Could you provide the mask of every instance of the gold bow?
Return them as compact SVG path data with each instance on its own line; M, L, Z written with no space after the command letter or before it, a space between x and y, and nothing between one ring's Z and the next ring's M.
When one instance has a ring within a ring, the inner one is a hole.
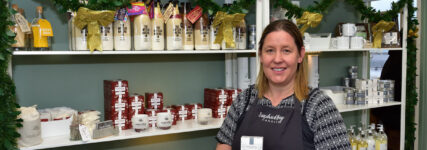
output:
M228 48L234 48L235 46L233 34L233 27L237 26L243 20L245 16L245 14L238 13L234 14L228 14L224 12L220 11L218 11L215 16L215 18L213 22L213 26L216 27L218 27L219 26L216 38L214 42L216 44L221 44L222 41L225 40L226 46Z
M92 52L96 49L97 50L102 51L101 41L100 26L98 25L107 26L113 22L114 20L115 11L106 10L104 11L94 11L84 7L80 7L75 18L74 26L75 24L77 28L83 29L86 25L88 28L88 40L87 45L91 52Z
M415 29L415 30L410 29L408 35L408 37L413 37L418 38L418 30L419 30L417 26Z
M323 15L319 13L314 13L306 11L303 14L303 16L301 18L297 19L297 24L300 25L302 24L303 25L300 30L301 34L304 35L304 33L309 27L313 28L318 26L320 23L323 17Z
M393 27L395 24L395 22L391 21L386 21L382 20L376 24L372 27L373 36L374 36L373 44L373 48L381 48L381 44L383 36L383 33L388 31L393 28Z

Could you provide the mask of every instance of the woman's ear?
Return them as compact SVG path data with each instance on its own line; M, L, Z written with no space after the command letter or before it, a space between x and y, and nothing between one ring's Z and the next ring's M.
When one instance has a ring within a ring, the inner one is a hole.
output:
M302 63L303 59L305 55L305 48L306 47L302 46L300 52L298 60L298 63Z

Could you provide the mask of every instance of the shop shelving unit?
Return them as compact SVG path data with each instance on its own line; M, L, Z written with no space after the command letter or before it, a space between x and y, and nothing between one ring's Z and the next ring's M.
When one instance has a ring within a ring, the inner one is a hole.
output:
M182 122L178 122L178 125L174 126L168 130L160 130L151 128L145 131L137 133L132 130L125 130L118 136L114 136L85 142L81 141L69 141L69 135L45 138L43 139L43 143L32 147L20 148L24 150L31 149L41 149L95 143L138 138L170 134L199 131L203 130L216 129L221 126L223 119L213 119L209 125L199 125L193 120L189 120ZM338 110L341 112L362 111L362 122L367 122L368 110L376 108L400 105L401 107L401 150L404 146L405 124L405 117L406 67L406 38L407 24L405 18L402 25L403 27L403 43L402 48L372 49L316 49L314 45L312 50L307 50L308 54L314 53L355 51L363 53L363 58L362 75L364 78L368 77L369 61L369 52L373 50L389 50L402 51L402 93L401 102L392 102L381 104L357 105L337 105ZM92 53L88 51L17 51L13 52L13 56L17 57L22 56L56 56L79 55L141 55L164 54L170 55L191 54L197 55L200 54L216 54L233 55L242 53L247 54L257 54L257 50L197 50L195 51L107 51L99 52L97 51ZM261 0L256 0L256 24L257 40L259 40L263 30L267 26L270 21L270 7L270 1ZM403 17L407 18L407 9L405 6ZM12 73L11 66L8 72Z

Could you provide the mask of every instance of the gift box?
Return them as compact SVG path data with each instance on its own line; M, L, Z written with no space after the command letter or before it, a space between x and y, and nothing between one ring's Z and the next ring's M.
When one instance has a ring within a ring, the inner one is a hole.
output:
M160 111L163 107L163 93L161 92L157 92L159 93L145 93L145 97L147 102L147 109L160 109Z
M130 124L128 114L129 110L128 103L128 82L125 80L104 80L104 112L105 116L104 120L112 120L115 127L118 127L123 130L129 129Z
M191 111L189 118L192 119L197 119L197 110L203 108L202 105L203 104L198 103L196 104L187 104L186 106L188 109L190 113Z
M189 111L189 107L185 105L175 105L171 106L173 107L177 110L179 117L178 115L178 120L187 120L191 119L191 112Z
M134 115L140 114L144 114L144 96L136 94L134 94L128 98L128 107L129 113L128 111L129 124L129 128L133 128L132 126L132 122L131 120Z
M228 94L226 90L224 89L205 89L204 104L206 108L209 108L218 107L222 105L226 105L227 103Z
M146 114L148 115L149 123L149 127L156 127L157 121L157 113L161 111L161 110L152 109L148 109L145 111L145 115Z
M212 114L214 118L225 118L227 113L227 108L224 106L221 106L217 107L211 108L212 110Z
M226 89L227 95L228 93L227 101L225 105L227 106L231 106L232 102L236 100L239 93L243 92L242 91L241 89Z

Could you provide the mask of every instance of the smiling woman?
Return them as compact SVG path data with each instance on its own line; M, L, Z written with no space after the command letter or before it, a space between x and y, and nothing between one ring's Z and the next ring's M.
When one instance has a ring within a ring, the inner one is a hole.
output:
M352 149L348 140L345 126L341 116L330 98L323 94L317 89L310 89L307 84L307 78L305 73L304 62L305 49L304 48L301 35L296 25L287 20L279 20L269 24L263 32L259 45L259 58L261 63L261 67L256 84L251 86L239 95L237 99L233 103L221 128L216 137L218 142L217 150L227 150L231 149L236 150L242 149L247 146L258 146L258 148L267 150L278 149ZM263 140L262 144L247 144L251 139L255 140L261 137Z

